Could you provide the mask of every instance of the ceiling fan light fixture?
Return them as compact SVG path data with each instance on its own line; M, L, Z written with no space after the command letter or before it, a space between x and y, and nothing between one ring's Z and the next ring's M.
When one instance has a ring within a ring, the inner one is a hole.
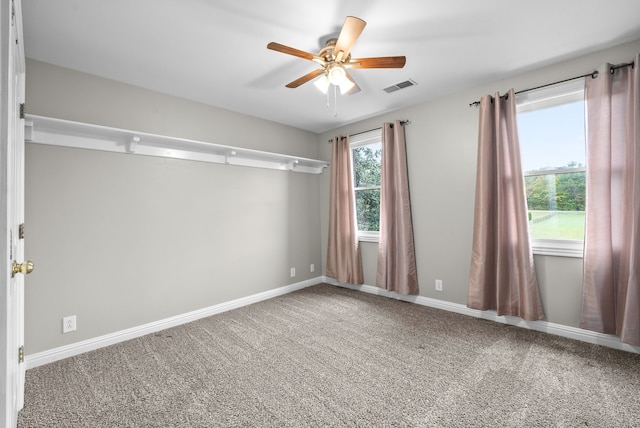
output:
M346 72L342 66L334 63L328 69L328 78L331 84L339 86L348 80L346 76Z
M315 70L285 85L288 88L296 88L317 78L315 83L319 90L326 94L330 85L339 86L342 94L354 94L360 92L360 87L347 72L346 69L397 68L403 68L406 62L406 57L402 56L359 58L352 58L351 51L355 43L366 25L365 20L352 16L347 16L337 37L332 37L324 42L324 46L317 55L274 42L267 43L267 48L276 51L318 63L323 67Z
M330 83L329 79L326 74L324 74L314 81L314 85L323 93L326 94L331 83Z

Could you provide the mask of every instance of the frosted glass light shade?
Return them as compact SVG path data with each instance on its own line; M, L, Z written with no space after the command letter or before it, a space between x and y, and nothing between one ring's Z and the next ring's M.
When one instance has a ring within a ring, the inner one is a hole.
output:
M325 94L327 93L330 82L326 74L324 75L314 81L314 85L322 92Z
M347 78L345 78L343 83L339 84L340 88L341 94L344 95L350 91L355 85L356 84Z
M346 74L345 69L337 65L330 68L328 72L328 78L331 84L338 86L342 84L345 80L349 80L346 78Z

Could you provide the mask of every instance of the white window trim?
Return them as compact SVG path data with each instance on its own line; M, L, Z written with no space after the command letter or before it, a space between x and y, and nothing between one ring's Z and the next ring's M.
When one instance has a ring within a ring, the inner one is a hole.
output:
M532 239L531 244L534 255L542 255L566 257L583 258L584 242L579 240L540 239Z
M524 92L516 96L517 112L520 113L554 106L576 101L584 100L584 93L585 83L583 79L577 79L571 81L549 86L536 90ZM544 239L535 239L531 238L531 243L533 254L566 257L582 258L584 250L584 241L578 240ZM565 173L574 171L566 170L543 171L544 174ZM585 170L585 168L576 168L576 172ZM536 174L525 174L523 175L534 175Z
M356 135L350 136L349 140L351 148L364 146L381 142L381 129L375 129L370 131L360 133Z
M516 95L517 113L551 107L571 102L584 100L584 95L585 83L583 79L578 79L545 87L540 89L527 91Z
M350 137L349 141L350 143L350 149L351 149L377 143L381 143L381 129L370 130ZM357 231L357 238L359 242L379 242L379 231ZM360 190L367 189L365 188L357 188ZM355 199L355 187L353 198ZM353 169L353 162L351 166Z
M359 231L357 235L357 237L358 241L363 242L375 242L375 243L379 242L379 232L371 231Z

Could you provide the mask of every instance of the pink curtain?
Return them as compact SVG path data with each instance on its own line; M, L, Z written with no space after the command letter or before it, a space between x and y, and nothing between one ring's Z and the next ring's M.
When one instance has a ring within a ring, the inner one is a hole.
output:
M611 74L612 66L607 64L600 69L597 78L587 78L586 92L587 108L587 185L583 294L580 328L621 336L621 341L633 345L640 345L640 105L640 54L635 57L635 67L624 67L616 69Z
M480 310L496 310L498 315L518 316L527 320L538 320L544 317L541 304L529 236L525 189L520 156L516 117L515 94L511 89L506 96L483 96L480 105L479 133L474 228L468 298L468 307Z
M404 127L399 120L394 123L384 123L382 130L381 196L380 207L380 225L376 283L379 287L402 294L418 294L417 276L410 202Z
M355 203L353 196L353 185L351 151L348 137L334 137L332 144L332 152L330 186L330 204L327 258L325 274L343 283L360 284L364 283L364 278L357 234Z

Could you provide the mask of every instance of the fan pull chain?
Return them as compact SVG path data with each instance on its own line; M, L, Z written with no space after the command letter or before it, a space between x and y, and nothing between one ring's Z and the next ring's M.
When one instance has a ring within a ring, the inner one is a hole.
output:
M334 90L334 117L338 118L337 117L337 87L336 85L332 85Z

